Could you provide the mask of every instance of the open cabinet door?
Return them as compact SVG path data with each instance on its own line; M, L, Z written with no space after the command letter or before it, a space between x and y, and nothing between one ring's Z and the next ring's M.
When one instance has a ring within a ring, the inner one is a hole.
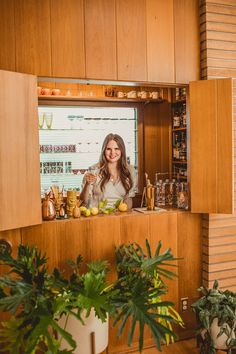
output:
M215 79L213 80L199 81L190 83L190 173L191 195L191 211L199 213L233 213L233 123L232 100L232 79Z
M40 176L39 147L37 110L37 92L36 94L37 81L35 76L0 70L0 202L0 231L18 228L41 223Z

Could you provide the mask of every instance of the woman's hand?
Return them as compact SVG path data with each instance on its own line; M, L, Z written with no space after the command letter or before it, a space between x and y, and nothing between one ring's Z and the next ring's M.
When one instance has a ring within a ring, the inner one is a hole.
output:
M85 176L85 178L86 184L90 184L88 185L95 183L97 178L97 175L89 172L87 172Z

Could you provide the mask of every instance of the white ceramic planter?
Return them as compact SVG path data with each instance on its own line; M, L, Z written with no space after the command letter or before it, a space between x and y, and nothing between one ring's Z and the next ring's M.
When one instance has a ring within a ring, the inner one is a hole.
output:
M89 317L87 319L84 312L81 316L85 324L84 326L75 316L69 316L67 323L65 328L66 316L62 316L62 318L58 321L59 325L72 335L73 339L77 342L77 347L74 353L77 354L92 354L92 350L91 333L94 332L95 334L95 354L98 354L105 350L108 345L108 320L104 323L99 319L95 316L95 311L92 309ZM62 340L60 349L70 349L70 347L66 341Z
M219 319L215 318L212 323L210 330L210 334L213 342L214 344L214 348L217 349L224 350L228 349L227 344L228 343L229 343L231 339L235 339L235 335L234 330L230 330L230 328L226 322L224 326L229 330L230 335L229 337L224 333L218 337L217 337L220 331L220 327L218 325L218 320ZM204 335L206 331L207 330L203 330L201 335L204 340Z

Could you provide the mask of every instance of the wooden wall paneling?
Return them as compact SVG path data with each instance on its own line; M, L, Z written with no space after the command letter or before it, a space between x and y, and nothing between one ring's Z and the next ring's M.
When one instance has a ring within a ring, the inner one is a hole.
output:
M197 0L192 1L186 0L174 0L174 34L175 56L175 83L188 83L192 80L196 80L200 79L200 49L199 26L199 18L198 13L199 1Z
M185 328L180 331L181 337L185 337L193 334L193 331L196 327L195 315L189 306L199 297L199 293L197 290L202 284L202 235L201 214L194 214L187 212L177 213L178 244L178 256L180 259L178 262L178 290L179 310L185 324ZM188 309L182 312L181 305L181 299L188 298Z
M151 183L154 183L155 179L155 173L158 172L163 172L161 173L169 172L170 148L170 143L171 135L170 137L171 121L171 106L169 102L164 102L161 104L157 104L151 103L144 106L144 171L147 172L151 180Z
M0 69L16 71L15 52L15 31L14 8L14 0L2 0L0 3L0 41L1 45L0 56Z
M12 256L16 257L18 249L18 247L21 242L21 230L19 229L15 229L13 230L1 231L0 234L0 240L4 240L9 242L12 246ZM0 265L0 273L1 275L5 273L6 269L6 267L1 264Z
M54 267L59 267L61 259L61 255L59 249L60 243L64 236L65 232L65 222L55 221L51 222L43 222L43 224L35 226L24 228L21 229L22 237L22 244L33 245L35 246L44 253L46 253L47 259L48 269L53 271ZM64 250L66 250L66 242L64 245Z
M105 79L109 79L116 80L117 78L116 45L116 27L115 4L115 0L85 0L85 36L86 58L86 78Z
M42 2L31 0L17 0L15 3L15 28L17 29L15 34L16 46L16 71L27 73L35 74L39 76L51 76L51 59L50 26L50 0L46 0Z
M218 185L217 196L218 213L232 213L234 207L233 202L233 164L233 115L232 108L233 104L232 99L232 80L228 79L222 79L217 81L217 169L217 181Z
M227 1L223 0L216 2L205 0L200 8L201 18L201 25L200 29L201 33L201 63L202 75L204 78L223 77L236 77L236 72L235 68L236 64L235 50L236 40L236 2L230 3Z
M90 227L89 242L89 255L91 260L95 260L99 259L108 260L112 267L112 270L109 275L109 279L116 279L116 271L114 270L115 264L115 247L120 244L120 223L121 217L111 216L109 218L100 216L102 217L95 217L91 219ZM100 246L102 241L102 247Z
M18 252L18 246L21 242L21 234L20 229L14 229L16 230L4 231L0 232L0 240L4 239L5 240L9 242L12 246L12 256L16 257ZM10 315L8 313L1 311L0 314L0 323L8 320ZM4 264L0 264L0 276L6 275L6 274L9 270L9 268L8 267L3 265Z
M85 61L84 38L84 15L83 0L51 0L51 32L52 54L52 76L59 77L85 78Z
M60 235L60 239L58 240L59 268L67 273L72 271L67 265L66 262L67 259L71 259L75 262L78 255L82 255L83 259L83 263L81 269L83 272L86 268L86 263L91 260L89 252L90 252L89 234L90 224L90 220L72 219L65 221L65 226L64 233Z
M219 214L206 216L204 214L203 223L203 284L209 287L213 285L214 280L217 279L221 288L227 288L234 291L236 287L235 278L236 271L235 254L236 250L235 246L236 242L236 219L235 214L231 215L227 215Z
M120 0L116 2L117 40L117 56L118 76L118 80L147 81L147 69L146 46L146 4L145 0Z
M230 93L230 84L224 86L224 94L221 89L218 95L217 80L190 82L190 114L191 118L190 135L191 137L190 144L191 166L190 164L191 194L191 208L192 212L220 213L232 213L232 203L229 202L232 197L232 191L228 190L227 195L223 196L220 190L226 188L230 185L232 186L232 177L223 170L228 167L232 172L232 164L230 167L230 156L225 156L225 160L222 161L221 149L222 139L227 146L222 150L229 152L232 146L232 136L230 137L231 131L227 130L227 137L229 140L224 140L226 136L226 130L222 126L224 120L227 120L226 125L228 129L232 123L232 114L230 106L222 115L222 108L225 103L230 103L227 99L227 95L232 95L232 89ZM223 82L218 85L224 85ZM199 171L201 165L201 174Z
M161 253L163 253L166 249L171 248L172 252L175 257L178 257L178 247L177 242L178 244L177 227L177 213L170 213L166 214L165 213L161 214L154 214L149 216L149 235L150 243L154 252L160 240L162 243ZM164 278L163 280L167 283L169 289L167 295L164 296L165 300L173 301L177 310L178 310L178 277L173 280L169 280ZM176 274L178 274L178 268L174 267L173 265L168 268ZM173 262L173 264L177 265L177 262Z
M0 141L0 192L1 198L0 221L0 230L13 229L30 225L39 224L42 222L41 213L39 157L38 124L37 112L36 77L28 75L4 71L0 71Z
M132 242L137 242L141 247L145 248L145 242L146 238L150 240L149 227L149 216L143 214L141 218L140 215L129 215L125 216L120 217L120 244ZM127 325L124 331L124 335L118 340L117 340L116 336L118 325L116 325L115 329L111 329L109 337L110 338L109 343L113 343L109 347L109 353L120 353L124 352L128 350L127 343L128 328ZM134 334L133 344L132 345L132 349L138 349L138 338L139 330L137 327ZM150 342L152 343L150 333L146 328L145 333L145 345Z
M147 57L148 77L148 81L159 82L174 83L175 81L174 42L174 28L173 5L173 0L166 1L160 0L147 0L146 3L147 41Z

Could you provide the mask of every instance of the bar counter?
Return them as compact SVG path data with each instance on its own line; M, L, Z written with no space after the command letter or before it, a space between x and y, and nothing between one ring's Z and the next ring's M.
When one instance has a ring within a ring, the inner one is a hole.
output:
M182 337L188 337L194 326L194 317L189 307L198 295L197 290L201 283L201 215L173 209L162 212L148 212L144 214L134 210L110 215L102 215L44 222L40 225L9 231L0 232L0 238L11 239L16 250L17 241L26 244L33 244L46 253L50 268L57 267L66 271L65 259L71 258L75 260L78 254L82 255L85 262L98 259L108 260L111 265L110 280L115 277L114 262L115 262L114 249L116 245L129 242L136 242L145 248L145 240L148 239L153 250L157 247L158 240L162 240L162 253L168 248L172 249L174 256L182 259L176 261L178 268L170 267L179 275L176 279L168 282L169 292L166 299L174 302L185 322L185 328L178 333ZM123 339L116 341L115 336L115 330L110 330L109 353L124 353L127 347ZM181 308L181 298L188 298L188 309L183 312ZM149 334L145 341L146 346L151 344Z

